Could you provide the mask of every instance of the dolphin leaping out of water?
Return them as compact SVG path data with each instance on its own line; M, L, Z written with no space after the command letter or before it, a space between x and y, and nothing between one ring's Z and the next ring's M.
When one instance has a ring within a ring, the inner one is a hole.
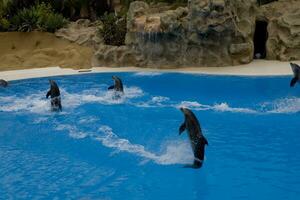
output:
M8 82L2 79L0 79L0 87L7 87L8 86Z
M199 122L196 117L192 111L186 108L180 108L180 109L184 115L185 119L179 129L179 135L186 130L187 130L191 145L194 155L194 162L192 165L188 165L185 167L199 168L202 166L204 159L205 149L205 145L209 145L207 139L203 136L201 128Z
M118 77L116 76L112 76L112 78L114 81L114 85L113 85L109 87L108 86L108 90L112 90L112 89L117 92L124 93L122 80Z
M50 90L47 92L46 97L47 99L50 95L51 99L51 107L53 111L59 110L62 111L62 107L61 103L60 92L59 88L56 82L52 80L49 80L50 86Z
M300 81L300 66L294 63L290 63L294 76L290 83L290 87L294 87L295 84Z

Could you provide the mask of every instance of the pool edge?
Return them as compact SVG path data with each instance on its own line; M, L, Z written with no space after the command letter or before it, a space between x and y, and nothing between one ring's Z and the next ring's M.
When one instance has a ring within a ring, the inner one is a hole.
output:
M241 76L279 76L292 75L292 71L290 67L289 62L271 61L263 60L256 60L248 64L236 66L222 67L192 67L172 69L160 69L150 68L128 67L93 67L89 69L81 69L77 70L69 68L61 68L57 66L53 67L40 68L24 69L20 70L0 71L0 78L8 81L25 79L47 77L66 75L73 75L94 73L117 72L155 72L166 73L170 72L175 73L198 74L211 75L218 75ZM293 61L296 63L300 64L300 61Z

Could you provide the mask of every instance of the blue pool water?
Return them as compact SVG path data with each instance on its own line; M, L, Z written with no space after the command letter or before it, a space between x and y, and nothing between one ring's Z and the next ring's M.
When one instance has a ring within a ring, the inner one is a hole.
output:
M113 74L122 78L125 86L125 96L117 100L106 89L112 82L110 73L53 77L61 88L63 112L58 113L50 112L50 102L44 97L49 87L48 78L12 81L9 88L0 88L0 199L159 199L206 199L210 200L231 199L298 199L300 195L300 134L299 130L300 114L300 87L289 88L290 77L246 77L191 75L172 73L148 73L117 73ZM201 124L203 132L209 143L206 149L205 164L198 170L183 168L185 164L192 163L193 158L187 135L178 136L178 129L183 120L183 116L179 109L180 105L191 108L197 116Z

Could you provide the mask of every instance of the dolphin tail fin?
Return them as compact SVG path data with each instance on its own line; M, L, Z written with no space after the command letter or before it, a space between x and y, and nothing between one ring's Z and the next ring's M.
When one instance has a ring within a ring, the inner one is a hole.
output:
M115 86L113 85L109 87L108 86L108 90L114 89Z
M188 164L184 165L184 168L189 168L198 169L202 167L203 162L202 162L198 160L194 160L194 163L192 164Z
M294 87L294 86L298 80L298 79L299 78L295 77L291 80L290 85L290 87Z

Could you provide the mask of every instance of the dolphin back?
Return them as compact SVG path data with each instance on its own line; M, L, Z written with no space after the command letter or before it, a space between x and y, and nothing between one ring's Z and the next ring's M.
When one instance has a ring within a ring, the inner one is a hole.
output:
M121 92L123 92L123 85L122 80L118 77L116 77L115 82L115 90Z
M51 97L52 98L60 96L60 91L58 86L56 82L55 81L51 81L50 95Z

